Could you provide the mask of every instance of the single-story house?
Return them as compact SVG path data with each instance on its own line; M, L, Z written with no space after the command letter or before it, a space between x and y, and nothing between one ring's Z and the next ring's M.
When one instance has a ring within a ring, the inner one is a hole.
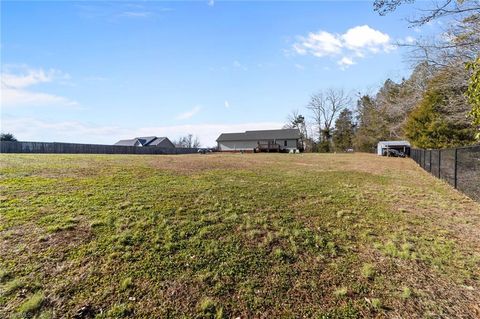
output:
M408 156L410 155L410 150L411 146L409 142L407 141L379 141L377 147L377 154L381 156L382 155L383 155L386 150L390 149L394 149L398 151L400 151L404 153Z
M217 138L218 150L221 151L251 151L255 152L260 151L275 152L295 150L300 149L301 145L300 140L300 131L297 129L279 129L275 130L264 130L248 131L241 133L223 133Z
M122 140L121 140L114 144L114 145L123 146L136 146L141 147L152 146L164 148L175 148L175 145L166 137L162 137L151 136L147 137L137 137L132 139Z

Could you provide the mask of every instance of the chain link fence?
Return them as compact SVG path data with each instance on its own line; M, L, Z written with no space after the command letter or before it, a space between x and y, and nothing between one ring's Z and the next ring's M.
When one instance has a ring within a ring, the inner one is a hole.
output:
M475 200L480 201L480 145L475 146L450 149L431 150L419 149L411 149L411 153L410 157L424 169L437 177L446 181L457 189L464 193Z

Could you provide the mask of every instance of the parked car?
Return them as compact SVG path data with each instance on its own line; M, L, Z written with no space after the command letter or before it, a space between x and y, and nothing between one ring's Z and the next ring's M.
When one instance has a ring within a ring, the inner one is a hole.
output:
M383 150L383 156L396 157L402 157L402 158L406 157L406 154L400 151L393 149L387 149Z
M402 151L398 151L399 155L399 157L400 157L404 158L408 156L403 152Z
M212 149L204 148L199 148L197 152L201 154L203 154L212 153Z

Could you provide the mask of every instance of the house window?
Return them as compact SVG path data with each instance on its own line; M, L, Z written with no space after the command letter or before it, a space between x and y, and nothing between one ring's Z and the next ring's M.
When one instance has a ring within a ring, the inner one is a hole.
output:
M287 144L287 140L284 141L284 145L286 148Z

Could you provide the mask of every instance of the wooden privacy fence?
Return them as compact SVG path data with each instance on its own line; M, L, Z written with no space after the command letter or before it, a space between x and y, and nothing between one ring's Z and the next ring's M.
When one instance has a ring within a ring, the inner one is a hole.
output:
M86 144L47 142L23 142L2 141L0 144L0 153L53 153L76 154L188 154L197 153L198 149L196 148L164 148L152 146L143 147L129 146L106 145L90 144Z
M421 149L411 149L411 158L417 162L421 167L435 176L446 181L457 189L474 199L480 202L480 145L459 148L443 149L433 149L429 150Z

